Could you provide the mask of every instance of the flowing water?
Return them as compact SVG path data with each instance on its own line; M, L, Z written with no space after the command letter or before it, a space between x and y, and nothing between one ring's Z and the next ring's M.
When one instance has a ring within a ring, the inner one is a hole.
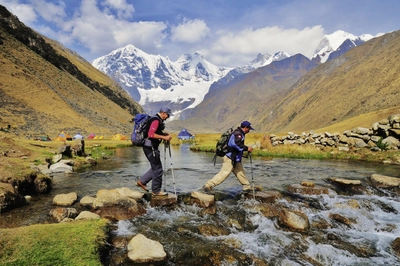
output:
M400 199L388 192L374 189L369 182L369 177L373 174L381 174L400 178L400 166L370 163L259 158L246 158L243 162L249 181L257 186L262 186L264 190L276 190L284 192L287 185L309 181L330 188L328 195L306 197L306 200L318 201L318 207L311 207L303 200L284 197L277 202L282 206L306 214L311 224L311 232L300 234L284 229L278 223L276 218L268 218L260 213L257 202L240 197L241 186L233 174L223 183L215 188L217 194L224 195L215 203L216 213L210 214L198 206L186 204L181 200L173 207L152 207L145 201L147 213L131 220L118 221L112 233L114 237L129 239L138 233L163 244L168 259L159 265L400 265L400 261L394 254L390 245L400 234ZM38 223L49 222L48 211L55 207L50 204L54 196L61 193L77 192L79 199L87 195L94 196L99 189L111 189L121 187L127 187L138 190L134 185L137 179L148 169L149 165L140 148L131 147L117 149L113 158L102 162L88 170L70 175L54 175L53 180L54 186L51 194L34 197L30 205L10 211L0 216L0 227L20 226ZM222 161L219 157L215 166L211 163L213 154L191 152L188 144L177 147L171 146L171 156L161 148L162 161L165 169L164 184L165 191L176 192L180 199L192 191L201 189L205 182L219 171ZM366 189L364 193L352 195L337 192L327 180L333 177L360 180ZM110 255L109 265L133 265L120 254L126 254L126 249L114 249ZM334 213L351 220L350 224L340 223L331 218ZM207 225L210 233L204 235L199 228ZM358 207L352 207L347 203L356 201Z

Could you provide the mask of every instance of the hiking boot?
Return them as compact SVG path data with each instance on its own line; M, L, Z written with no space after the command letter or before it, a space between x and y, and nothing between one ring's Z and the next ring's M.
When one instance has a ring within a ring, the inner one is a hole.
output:
M144 191L149 192L149 191L146 186L141 183L139 179L136 184L136 186L142 188Z
M251 187L249 188L243 189L243 193L246 193L253 192L253 188ZM262 189L260 187L256 186L254 188L255 193L257 191L261 191Z
M155 197L166 197L169 195L167 194L169 193L160 191L157 193L152 193L152 196Z
M206 183L203 187L203 190L208 193L211 193L212 191L212 187L207 185Z

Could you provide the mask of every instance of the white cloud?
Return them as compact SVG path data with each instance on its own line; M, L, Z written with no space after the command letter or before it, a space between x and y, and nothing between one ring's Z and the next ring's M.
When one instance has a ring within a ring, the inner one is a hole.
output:
M130 22L126 20L115 17L106 10L100 10L95 0L85 0L70 20L65 22L61 33L56 39L63 39L64 43L71 43L78 42L90 50L94 54L101 56L115 49L131 43L142 49L146 46L146 50L155 51L160 45L165 36L163 32L167 26L161 22Z
M55 4L51 2L47 2L43 0L31 0L31 3L36 12L46 21L51 23L55 23L60 26L62 25L66 16L65 10L65 6L64 2L58 2L58 4Z
M207 26L205 22L201 20L196 19L194 20L188 20L181 24L175 27L172 27L171 32L172 33L171 38L172 41L182 42L189 43L195 43L200 41L204 39L209 34L210 30Z
M28 25L30 25L36 21L37 20L37 16L32 6L27 4L20 4L18 0L0 0L0 4L7 7L7 8L11 13L15 15L24 23Z
M106 0L104 3L104 5L110 7L117 12L117 17L120 19L128 19L132 18L133 14L135 10L133 6L132 5L127 3L126 0Z
M239 32L218 32L220 36L212 46L211 49L208 53L216 53L220 55L227 54L241 54L248 60L253 60L258 52L272 54L279 51L284 51L292 55L297 53L301 53L306 56L311 57L320 40L324 37L324 29L320 26L314 26L314 27L301 30L295 29L283 29L279 27L268 27L257 29L248 28Z

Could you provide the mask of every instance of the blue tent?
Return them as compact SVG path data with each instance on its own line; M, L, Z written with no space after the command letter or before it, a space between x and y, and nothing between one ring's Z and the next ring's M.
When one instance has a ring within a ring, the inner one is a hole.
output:
M178 139L183 140L189 140L194 138L194 136L185 129L182 129L180 133L178 135Z

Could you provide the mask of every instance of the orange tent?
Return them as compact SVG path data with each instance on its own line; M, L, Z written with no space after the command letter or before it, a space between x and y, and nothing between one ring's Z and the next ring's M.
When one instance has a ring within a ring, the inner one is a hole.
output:
M60 132L58 136L54 139L56 140L63 141L68 140L72 140L72 136L71 136L63 131L61 132Z
M128 139L124 136L120 134L115 134L112 138L112 140L125 140Z

